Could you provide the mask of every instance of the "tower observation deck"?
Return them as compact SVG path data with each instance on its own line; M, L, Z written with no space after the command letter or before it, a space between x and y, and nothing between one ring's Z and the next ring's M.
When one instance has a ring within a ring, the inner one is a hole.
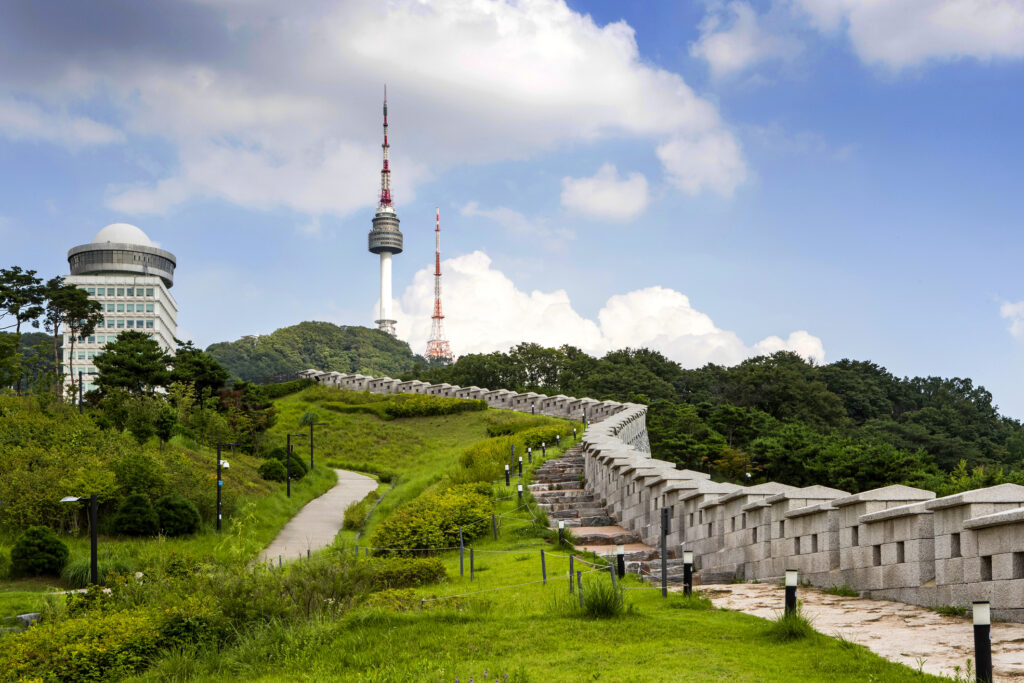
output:
M381 189L378 207L372 222L372 229L368 235L368 251L380 255L380 303L379 318L375 322L380 330L395 336L395 322L392 312L392 271L391 256L403 252L403 236L399 228L399 220L392 204L390 182L389 152L386 89L383 107L384 121L383 125L384 139L382 146L383 154L383 164L381 174Z

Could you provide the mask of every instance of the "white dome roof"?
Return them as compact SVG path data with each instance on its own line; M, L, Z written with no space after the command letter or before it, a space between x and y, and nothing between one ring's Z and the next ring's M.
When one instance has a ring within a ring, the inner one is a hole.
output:
M91 243L103 243L107 242L131 244L147 246L151 247L156 246L141 229L133 225L125 223L115 223L106 226L99 231L93 239Z

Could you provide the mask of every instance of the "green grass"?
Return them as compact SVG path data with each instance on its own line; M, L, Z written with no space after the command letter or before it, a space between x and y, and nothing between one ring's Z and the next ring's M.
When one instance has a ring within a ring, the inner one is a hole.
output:
M737 612L713 609L705 596L696 595L687 606L678 594L666 599L631 576L621 581L622 609L578 609L578 594L569 595L568 561L565 552L552 549L520 511L504 518L498 542L486 537L473 543L476 569L471 583L468 550L465 555L465 575L460 578L458 551L440 555L451 578L443 583L412 590L389 608L383 601L373 601L338 620L317 619L293 624L273 623L260 627L223 650L203 649L172 654L159 661L141 680L217 681L222 680L461 681L497 678L510 681L797 681L940 681L883 659L861 647L808 630L801 639L780 643L773 622ZM608 567L591 568L576 559L575 569L591 572L583 575L584 601L603 602L612 593ZM542 584L540 550L546 550L547 584ZM516 503L505 500L498 509L508 516Z
M845 582L842 586L834 585L831 587L826 589L822 589L822 592L828 594L843 597L859 597L859 592L848 585Z

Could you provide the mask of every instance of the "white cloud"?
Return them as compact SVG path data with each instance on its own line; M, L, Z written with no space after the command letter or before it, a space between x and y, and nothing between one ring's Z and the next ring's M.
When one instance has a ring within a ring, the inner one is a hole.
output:
M732 2L727 5L714 4L700 26L701 36L690 48L690 55L707 60L713 78L727 77L747 69L755 64L768 59L791 58L800 51L801 45L791 37L776 35L765 29L756 11L747 2Z
M511 234L522 237L541 238L548 247L560 246L574 237L573 231L567 228L554 226L546 219L537 219L531 220L521 213L510 208L501 206L488 209L481 208L478 202L471 201L461 208L460 213L465 216L472 217L481 217L496 223Z
M821 363L825 355L821 340L804 331L793 332L785 339L773 335L748 347L735 332L717 328L709 316L693 308L685 294L662 287L650 287L610 297L593 321L576 313L566 292L521 291L504 273L492 267L491 259L481 251L443 261L445 322L448 337L457 355L507 349L521 341L534 342L548 346L570 344L597 355L623 347L648 347L659 351L687 367L698 367L708 362L732 365L750 356L788 349ZM395 307L399 333L417 351L424 348L430 331L433 296L433 276L431 267L419 270Z
M578 178L566 177L562 179L561 203L565 207L593 218L610 221L627 221L635 218L645 210L649 201L647 180L643 174L638 172L631 173L624 179L620 179L615 165L606 162L592 177Z
M312 214L344 214L374 202L380 169L380 99L385 81L389 92L394 193L398 204L409 199L417 185L448 166L528 158L565 144L589 144L606 138L636 138L653 145L682 136L694 143L732 138L713 103L696 95L678 74L653 66L640 55L633 29L622 20L602 26L558 0L390 0L355 0L345 3L213 2L168 16L160 3L142 3L138 24L154 35L124 44L107 40L91 49L68 46L48 34L25 44L46 46L22 61L43 64L52 77L32 80L17 73L9 77L19 92L50 102L95 100L114 108L127 133L167 140L178 154L177 167L148 184L110 187L109 205L123 213L161 212L195 197L210 197L261 210L281 206ZM746 169L738 156L723 164L711 156L690 167L696 186L715 192L742 182ZM186 30L197 41L192 50L181 50L178 35ZM177 19L194 23L183 29Z
M120 131L85 117L74 116L65 111L50 113L31 103L10 99L0 100L0 135L15 140L40 141L54 143L73 148L83 146L108 144L123 141L124 137Z
M1017 339L1024 340L1024 301L1018 302L1005 302L1001 305L1000 310L1001 317L1010 321L1009 332Z
M895 70L922 65L931 60L951 60L961 58L973 58L981 60L1024 58L1024 0L905 0L898 2L890 0L792 0L820 31L831 32L845 28L856 52L865 63L881 65Z
M723 196L731 196L737 186L746 180L747 170L739 145L735 137L723 130L717 133L704 135L696 138L680 135L657 147L656 152L666 170L670 182L679 189L691 195L698 194L708 188Z

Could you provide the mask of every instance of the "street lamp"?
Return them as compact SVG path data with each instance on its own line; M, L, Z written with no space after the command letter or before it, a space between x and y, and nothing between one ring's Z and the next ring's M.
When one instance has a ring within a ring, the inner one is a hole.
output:
M216 531L220 534L222 523L222 488L223 484L222 473L222 468L225 469L229 468L229 463L221 458L221 446L231 446L242 445L242 442L226 442L217 444L217 485L216 524Z
M66 503L84 501L88 500L90 504L89 519L91 542L90 575L91 583L94 585L98 584L98 531L97 527L98 509L98 500L96 494L87 497L64 496L59 502Z
M304 434L301 433L297 434L287 434L286 462L287 497L290 497L291 482L290 465L292 450L290 441L293 436L297 438L307 436Z
M310 423L309 425L310 433L309 431L310 445L310 470L312 470L314 466L314 426L326 426L327 423L320 422L322 423Z
M78 402L79 412L80 416L83 412L83 371L79 369L78 373L79 379L78 386L79 392L79 400Z

